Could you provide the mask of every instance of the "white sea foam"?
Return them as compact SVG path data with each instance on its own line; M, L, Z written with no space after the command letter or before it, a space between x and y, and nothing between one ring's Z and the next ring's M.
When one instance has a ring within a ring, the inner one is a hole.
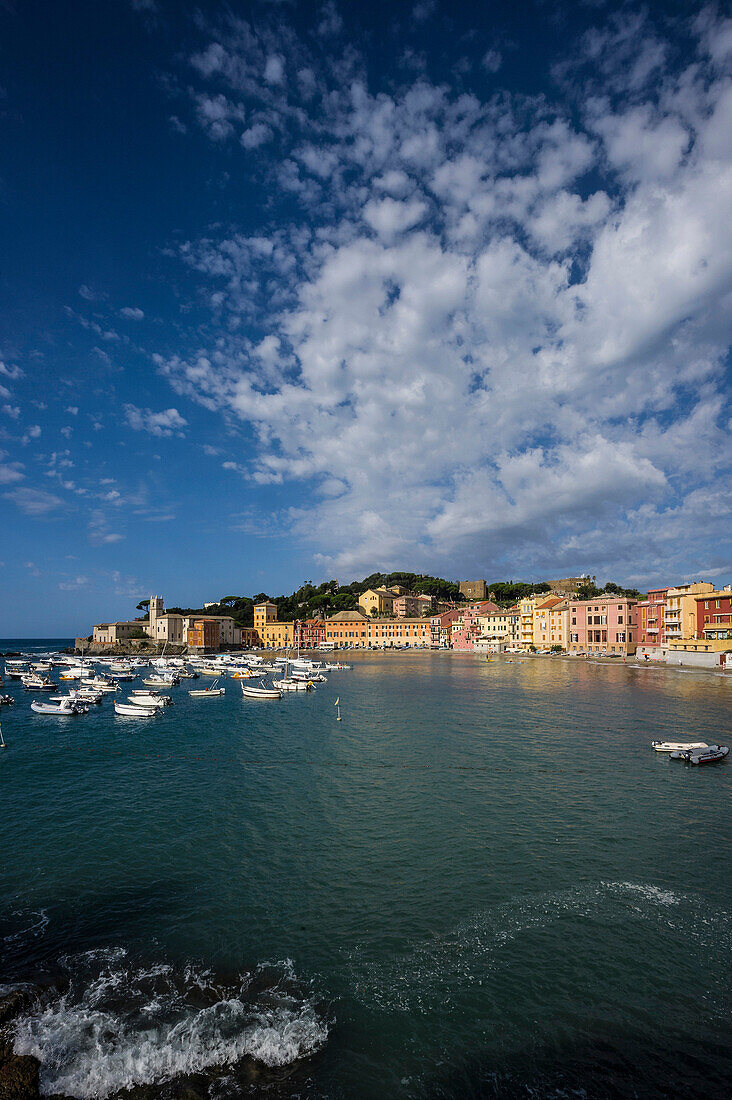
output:
M103 1097L137 1085L159 1083L182 1075L232 1067L249 1056L268 1066L277 1068L313 1054L325 1044L329 1028L309 998L281 988L290 976L279 971L267 988L252 988L252 981L263 974L262 968L227 987L216 987L209 971L188 966L181 974L165 963L148 969L128 965L123 953L117 952L97 961L92 954L66 961L72 978L69 988L41 1009L18 1020L14 1036L16 1052L35 1055L41 1062L41 1091L83 1098ZM89 973L96 961L102 966L96 976Z

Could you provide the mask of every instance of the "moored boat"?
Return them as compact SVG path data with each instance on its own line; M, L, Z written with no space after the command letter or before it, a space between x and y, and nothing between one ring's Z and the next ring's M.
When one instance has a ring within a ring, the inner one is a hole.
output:
M243 696L256 699L277 699L281 698L281 691L276 688L268 688L264 686L257 686L249 684L242 680L240 684Z
M138 690L133 690L132 695L128 697L129 701L139 705L160 707L174 705L171 696L157 692L151 689L147 690Z
M285 678L273 680L274 687L282 691L292 692L293 691L305 692L314 690L314 685L311 680L304 680L286 677Z
M21 676L21 681L25 690L30 691L54 691L58 688L58 684L52 681L49 676L41 676L37 674L29 673Z
M129 703L127 704L121 703L115 700L114 703L115 714L128 717L154 717L158 712L160 708Z
M685 742L655 741L651 741L651 747L657 752L683 752L689 750L697 750L709 748L706 742Z
M68 716L74 716L88 713L88 708L67 697L56 704L51 704L50 702L42 703L35 701L31 702L31 709L36 713L47 715Z
M669 759L682 760L692 765L698 765L715 763L725 759L729 753L729 747L720 745L710 745L703 749L689 750L681 752L672 752Z
M218 685L218 680L214 680L212 684L207 688L191 690L188 693L190 697L198 698L209 697L219 697L225 695L225 688L216 686Z

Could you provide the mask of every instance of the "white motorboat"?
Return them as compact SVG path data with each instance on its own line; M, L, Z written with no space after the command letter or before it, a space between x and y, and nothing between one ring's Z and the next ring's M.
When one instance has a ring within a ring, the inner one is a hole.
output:
M5 664L5 672L9 679L21 679L23 675L27 674L29 670L28 662L26 660L14 659L6 659Z
M115 714L128 717L153 717L159 712L159 708L155 707L139 705L130 703L124 704L115 700L114 703Z
M37 674L28 673L21 676L21 681L25 690L30 691L54 691L58 688L58 684L54 682L47 676L41 676Z
M70 667L60 672L59 677L60 681L71 681L80 679L84 670L80 667Z
M655 741L651 741L651 747L657 752L680 752L696 750L702 750L708 748L707 742L675 742Z
M324 668L329 671L338 670L351 670L352 666L344 663L338 662L331 663L326 661Z
M222 687L218 687L218 680L214 680L212 684L208 688L191 690L188 693L190 697L198 698L209 697L219 697L224 695L226 689Z
M177 677L171 677L167 678L163 676L153 674L153 675L143 678L142 682L146 687L150 687L158 689L165 688L170 688L179 682Z
M134 690L131 696L128 697L130 701L140 705L159 707L173 705L173 701L171 696L149 689L147 690Z
M278 688L281 692L304 691L311 691L315 688L311 680L303 680L287 677L273 680L274 687Z
M92 704L96 705L101 704L103 696L102 692L87 691L80 689L72 689L65 695L61 695L49 696L49 702L59 702L68 699L85 706Z
M88 690L100 691L104 693L115 692L119 690L118 684L110 678L93 675L94 676L83 678L80 682L80 688Z
M88 713L88 708L73 700L67 697L63 699L57 704L33 702L31 704L31 709L36 713L48 715L67 716L74 716Z
M326 683L328 678L321 673L311 671L309 672L304 672L294 669L293 670L291 676L292 679L299 682L312 683Z

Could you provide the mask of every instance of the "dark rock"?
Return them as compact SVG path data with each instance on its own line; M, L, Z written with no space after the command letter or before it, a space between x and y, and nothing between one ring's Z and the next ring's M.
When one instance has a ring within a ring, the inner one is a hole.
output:
M28 1006L30 998L28 994L22 990L14 990L0 998L0 1026L15 1018Z
M0 1100L39 1100L39 1076L40 1064L38 1060L31 1056L14 1055L5 1061L0 1068Z

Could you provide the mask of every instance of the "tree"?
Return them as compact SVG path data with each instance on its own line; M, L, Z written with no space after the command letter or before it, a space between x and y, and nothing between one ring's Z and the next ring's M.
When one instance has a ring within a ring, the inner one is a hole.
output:
M136 610L140 610L149 613L150 599L142 599L136 606Z

